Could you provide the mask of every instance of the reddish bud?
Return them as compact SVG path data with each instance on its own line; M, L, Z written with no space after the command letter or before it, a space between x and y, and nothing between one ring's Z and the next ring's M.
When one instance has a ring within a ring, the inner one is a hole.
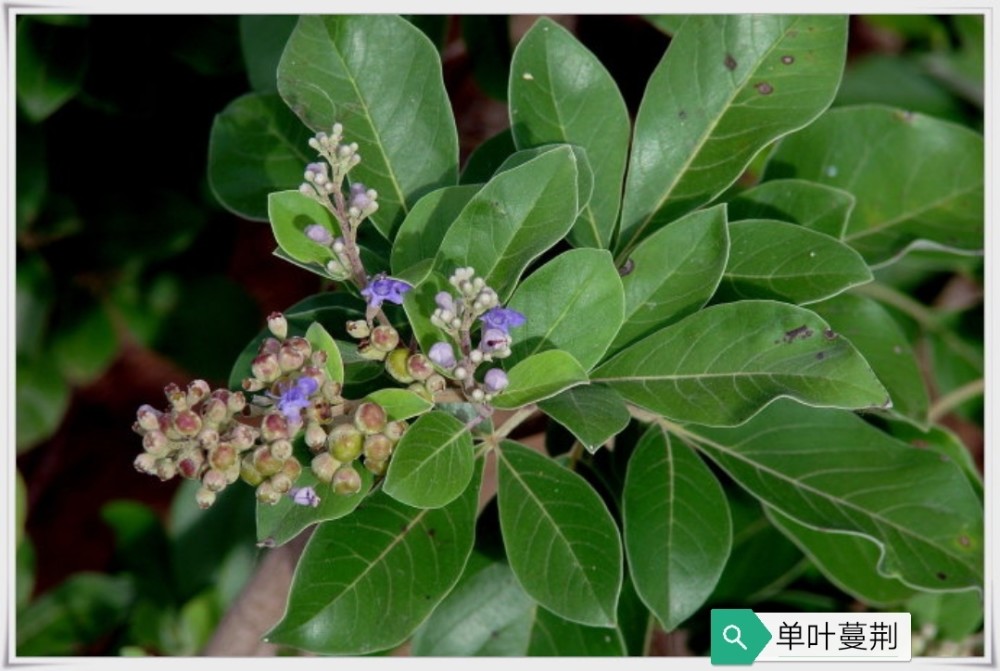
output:
M387 325L381 325L373 329L370 335L369 341L372 346L381 351L387 353L395 349L399 343L399 335L394 327Z
M414 380L422 381L427 379L434 374L434 370L429 359L422 354L414 354L407 359L406 365L409 374Z
M362 484L360 475L351 465L346 465L338 469L334 475L332 481L332 485L335 492L340 495L353 495L360 491Z
M216 492L223 490L227 484L227 480L226 475L220 470L211 468L205 472L202 478L203 486L211 491Z
M273 412L264 416L261 425L261 435L265 441L270 442L275 440L288 438L289 434L287 421L284 415L279 412Z
M169 441L163 433L157 430L147 432L143 437L143 447L146 452L156 457L161 457L165 456L169 453L170 449Z
M225 401L218 398L209 398L203 405L201 409L202 416L206 422L218 425L225 421L228 417L228 409Z
M210 394L210 387L206 381L198 379L193 381L188 384L186 396L186 400L188 407L192 407Z
M281 473L289 477L293 483L298 479L302 471L302 465L296 458L292 457L285 461Z
M223 444L218 446L209 453L209 461L212 467L221 471L226 471L237 462L237 452L231 445Z
M173 420L173 426L178 433L186 437L192 437L198 434L202 427L202 421L200 416L195 412L191 410L185 410L175 413Z
M281 368L276 354L272 353L267 353L256 356L251 365L251 369L254 376L259 380L265 383L270 383L276 380L281 373Z
M160 426L160 416L164 414L147 404L140 406L137 412L137 420L139 425L143 430L148 431L158 430Z
M365 438L363 451L365 456L366 464L368 460L381 461L386 461L391 454L393 445L387 436L380 434L373 434Z
M287 321L283 314L279 312L272 312L267 319L268 328L273 335L279 339L284 339L287 335Z
M302 353L293 347L290 342L286 342L282 346L277 356L278 362L282 372L289 372L297 370L303 366L306 360Z
M247 450L252 446L259 434L257 430L249 426L242 424L236 424L229 432L228 436L228 441L240 452Z
M384 409L376 403L370 402L360 403L355 412L354 419L355 426L361 431L366 434L372 434L380 432L383 430L387 421L387 417Z
M281 343L278 339L271 337L267 337L261 344L258 350L258 354L277 354L281 347Z
M364 463L365 468L375 476L381 476L386 472L388 465L388 460L381 460L366 459Z
M184 451L178 460L177 464L180 474L184 477L190 479L196 479L200 476L202 468L205 462L204 453L199 449L192 449Z
M286 344L302 355L303 359L309 358L312 352L312 346L306 338L298 336L287 339Z
M185 394L176 383L170 383L164 387L164 392L167 399L175 411L176 410L183 410L187 408L186 392Z
M269 477L281 470L283 463L274 457L267 446L262 446L254 450L252 460L253 467L264 477Z

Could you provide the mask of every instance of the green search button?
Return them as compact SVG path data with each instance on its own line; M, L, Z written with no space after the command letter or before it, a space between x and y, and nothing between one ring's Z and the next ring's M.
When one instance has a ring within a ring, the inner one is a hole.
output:
M711 614L711 664L716 665L750 665L766 646L772 637L768 629L751 609L712 609Z

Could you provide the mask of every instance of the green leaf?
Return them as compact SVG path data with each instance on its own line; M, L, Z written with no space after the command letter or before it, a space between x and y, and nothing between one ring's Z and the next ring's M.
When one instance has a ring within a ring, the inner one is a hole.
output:
M362 162L352 169L351 178L379 191L379 209L370 219L386 238L391 239L412 205L425 193L457 182L458 144L455 123L444 86L438 52L429 39L414 26L398 16L384 15L302 16L286 46L278 70L278 87L283 99L311 129L328 133L336 121L343 125L346 142L358 142ZM375 48L371 45L392 45L391 49Z
M511 63L511 38L509 32L510 17L500 15L468 15L460 17L462 36L472 68L475 81L479 88L490 97L502 101L507 100L507 85Z
M892 407L887 412L922 426L927 427L928 395L914 352L901 328L887 311L878 303L868 298L851 294L843 294L832 299L810 306L837 332L848 339L868 361L879 380L886 388L892 401Z
M391 256L391 266L394 277L398 277L400 273L424 261L435 258L440 242L463 209L480 188L479 184L470 186L451 186L436 190L421 197L406 216L396 235Z
M577 215L577 164L573 150L565 145L549 150L518 167L500 173L488 182L468 203L441 241L435 267L448 276L457 267L470 266L505 300L510 294L527 265L565 236Z
M277 69L283 49L296 24L298 17L293 15L241 15L239 21L240 43L248 77L252 90L262 93L277 93Z
M298 488L312 487L321 501L317 507L295 504L289 496L283 496L275 506L256 502L256 529L257 541L267 547L281 546L293 539L309 526L345 517L355 511L369 493L373 484L373 475L366 469L358 468L362 484L361 488L357 493L345 496L334 492L330 483L319 480L309 466L312 455L302 441L296 441L296 455L303 466L302 472L294 486Z
M425 278L423 282L404 294L403 307L415 337L423 352L428 352L435 343L440 341L451 342L450 337L441 329L431 323L430 318L436 306L435 299L436 294L442 291L450 291L454 290L446 278L439 273L433 271Z
M728 487L726 493L734 532L730 556L708 603L730 606L755 604L772 596L798 576L808 564L801 551L771 524L757 500L738 487Z
M587 373L573 356L561 350L550 350L529 357L515 365L508 373L509 386L491 402L495 407L501 409L512 409L549 398L568 388L587 383Z
M294 575L286 615L266 637L268 641L325 654L363 654L391 648L406 640L456 585L472 550L482 463L463 495L444 508L418 510L398 502L381 491L371 495L353 515L320 525L307 545Z
M208 173L209 184L215 196L226 209L245 218L261 221L268 220L268 194L277 190L293 188L302 182L305 166L312 158L307 144L310 133L276 94L247 94L233 101L214 119L209 140Z
M616 619L616 606L622 579L622 554L620 537L614 521L598 494L578 475L556 464L549 458L511 441L503 441L498 452L499 487L498 501L502 535L512 569L527 593L542 605L568 620L594 626L614 626Z
M795 224L769 220L746 220L729 224L730 255L717 296L719 300L737 300L743 298L769 298L799 304L811 303L839 294L851 287L871 281L872 275L863 258L850 247L830 236Z
M35 585L35 577L36 555L34 547L29 538L21 542L16 546L15 555L15 575L14 579L15 587L15 612L21 617L22 610L28 604Z
M52 330L49 355L54 358L63 376L72 384L84 385L95 380L103 374L113 362L119 349L114 325L106 307L89 296L80 296L80 300L64 306L57 314Z
M511 122L515 144L521 149L551 143L570 143L583 148L594 173L594 194L569 233L569 241L576 246L608 248L617 222L627 151L631 129L628 112L614 80L597 58L568 31L549 19L541 18L522 38L514 53L509 87Z
M421 415L434 407L434 404L416 393L406 389L392 388L384 388L371 393L366 396L367 400L378 404L385 410L388 417L391 421L404 420Z
M688 18L688 15L646 15L643 17L658 29L666 34L671 36L675 35L683 24L684 20Z
M769 301L744 301L708 307L631 345L592 373L592 382L605 382L630 401L673 420L718 425L741 424L777 398L788 397L813 406L859 409L888 404L886 392L860 354L846 339L837 337L823 320L805 308Z
M729 253L729 234L724 205L691 213L645 239L634 249L623 268L632 269L621 277L625 294L625 320L612 345L612 350L617 350L703 307L715 292L721 279Z
M938 454L943 461L953 461L961 468L980 499L984 500L984 488L983 477L970 451L956 434L942 426L930 426L927 431L922 431L911 423L902 421L888 421L886 430L894 437L919 449L927 449Z
M71 390L51 357L40 356L39 358L17 357L16 366L15 404L16 408L16 448L19 453L46 439L56 432L69 405Z
M57 656L83 654L85 646L92 644L124 622L133 596L131 581L125 576L113 577L95 573L77 573L24 609L18 616L16 635L16 654L20 656Z
M515 146L511 129L507 128L482 142L468 157L460 177L460 184L474 184L487 182L510 155L517 150Z
M306 331L305 337L315 351L324 351L327 356L325 367L330 380L340 383L344 383L344 367L339 347L333 338L319 322L313 322Z
M955 251L976 251L983 248L983 205L984 201L983 138L972 130L918 114L877 106L832 109L810 127L782 141L768 163L766 178L793 177L814 181L849 191L857 198L843 239L863 255L870 264L889 263L923 241Z
M864 536L831 532L813 528L799 523L773 508L766 507L767 514L772 523L797 545L806 554L828 579L844 592L871 606L886 607L900 603L915 594L915 590L896 579L880 575L876 569L880 555L879 546Z
M532 626L531 613L535 606L517 582L513 573L505 563L490 561L481 556L475 567L472 561L461 581L415 634L412 643L412 653L417 656L443 657L448 656L524 656L527 652Z
M849 192L826 185L799 179L779 179L763 183L742 192L726 205L730 221L750 219L771 219L799 224L809 229L840 239L843 235L851 212L855 204L855 197Z
M15 528L15 547L19 546L25 533L25 525L27 517L27 487L23 477L19 471L15 469L15 506L14 510Z
M699 443L702 450L744 488L798 522L817 528L867 535L882 547L878 573L897 578L918 589L942 590L981 587L983 579L983 534L981 505L963 473L955 464L941 461L938 455L913 448L886 435L852 413L816 409L781 400L741 427L731 428L687 427L684 431Z
M16 43L16 94L19 107L32 122L38 123L43 121L74 97L81 90L89 59L89 31L70 25L63 26L49 24L24 15L17 17Z
M928 624L934 627L936 640L963 641L980 629L983 623L984 610L982 594L972 590L960 592L928 593L918 594L908 601L902 610L912 613L914 630L918 631Z
M586 385L571 388L538 403L540 409L568 429L590 453L594 453L613 436L625 428L630 418L628 410L622 398L612 389L603 385Z
M283 252L293 259L305 264L317 264L323 267L333 256L331 247L312 241L304 232L309 225L320 225L327 229L332 236L338 236L340 232L335 220L328 210L314 200L295 190L270 193L267 199L268 207L268 215L275 239Z
M542 351L559 348L574 356L587 371L601 360L621 326L624 313L624 298L621 279L609 252L595 249L578 249L564 252L534 272L520 284L509 301L509 307L523 313L527 320L515 333L511 362L518 362Z
M625 656L625 647L620 633L616 628L587 626L558 616L543 608L536 607L534 625L532 629L527 655L533 657L574 657Z
M472 436L465 424L451 415L441 412L432 412L422 416L405 432L394 450L383 487L386 494L407 505L419 508L439 508L448 504L462 494L473 475L474 461Z
M643 436L630 459L622 498L624 542L632 579L641 599L657 617L666 632L674 630L703 605L716 585L729 557L732 541L732 527L725 495L717 479L697 455L684 445L674 444L661 428L653 425Z
M584 149L578 146L561 143L559 144L550 144L517 151L508 156L497 169L494 176L520 166L552 150L567 147L572 151L576 162L577 178L577 216L581 213L592 197L594 189L594 174Z
M809 123L830 105L839 83L845 58L847 30L847 17L822 15L697 15L688 17L650 79L637 118L623 206L619 246L626 254L646 235L717 196L738 178L755 154L776 139Z

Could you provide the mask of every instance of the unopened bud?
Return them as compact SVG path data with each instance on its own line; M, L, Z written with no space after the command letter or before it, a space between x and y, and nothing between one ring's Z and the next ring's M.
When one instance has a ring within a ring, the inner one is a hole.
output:
M170 383L164 387L164 394L174 410L183 410L187 408L187 402L186 393L175 383Z
M201 486L196 493L195 498L197 505L202 509L207 509L213 505L217 496L215 492L204 486Z
M263 417L261 424L261 435L265 442L269 442L280 439L284 439L289 437L288 423L286 417L280 412L271 412Z
M199 449L191 449L183 452L177 462L178 470L182 476L189 479L197 479L200 475L205 460L203 451Z
M246 398L242 392L235 392L228 395L227 401L226 399L228 412L234 415L240 413L246 408Z
M153 430L145 434L142 442L144 450L155 457L161 457L166 456L169 452L169 441L163 433L157 430Z
M485 394L482 389L477 388L473 389L470 395L473 402L479 403L484 402Z
M272 455L268 446L260 446L254 450L252 463L254 468L264 477L269 477L275 473L279 472L283 466L283 463Z
M140 427L146 431L151 431L156 430L160 427L159 417L163 414L148 404L141 405L137 412L137 420Z
M314 457L311 462L311 468L316 477L322 481L328 483L332 481L334 474L341 465L341 462L337 461L329 452L322 452Z
M420 381L428 379L434 372L429 359L422 354L413 354L407 360L407 369L410 375L414 379Z
M259 484L256 491L256 498L261 503L269 505L275 505L281 500L281 494L275 490L269 479Z
M363 448L363 435L358 429L350 424L343 423L336 426L331 430L327 442L328 448L333 457L344 464L356 459L361 453Z
M175 462L168 458L161 458L155 461L155 474L163 481L171 479L177 474L177 468Z
M289 372L297 370L303 366L306 359L300 351L290 344L290 342L286 342L281 348L277 357L280 368L282 372Z
M326 443L327 435L320 424L316 422L310 422L307 426L305 432L305 442L312 452L316 453L322 450Z
M396 380L403 383L413 382L414 378L410 374L408 370L408 360L410 356L409 350L402 348L397 348L388 354L386 358L385 365L386 371Z
M377 348L370 343L359 346L358 355L367 360L380 361L384 360L388 352Z
M211 424L218 425L225 421L228 417L229 413L227 405L222 399L216 398L211 398L204 403L201 409L202 415L205 421Z
M231 445L223 444L218 446L209 453L209 461L212 467L220 471L227 471L232 465L236 463L237 457L237 452Z
M378 404L371 402L364 402L359 405L355 411L354 420L355 426L362 432L366 434L374 434L382 431L387 421L387 416L385 410Z
M293 451L292 443L286 439L280 439L270 443L270 450L273 457L278 460L283 462L291 458Z
M257 486L264 480L264 476L254 467L252 455L248 454L242 458L240 465L240 471L239 475L242 480L252 486Z
M266 385L264 382L254 377L244 378L241 383L243 390L251 393L262 390Z
M257 356L253 361L251 365L251 370L255 378L265 383L270 383L275 381L281 373L281 367L279 363L277 355L273 353L266 353Z
M346 330L350 336L356 339L366 338L370 335L371 331L369 324L364 320L355 320L353 321L348 321L346 325Z
M200 416L195 412L191 410L183 410L175 414L173 420L173 428L181 435L187 437L192 437L198 434L202 426L202 421Z
M332 380L328 380L323 383L321 390L322 397L330 403L338 403L343 400L341 396L342 390L342 384Z
M364 463L365 468L375 476L381 476L386 472L388 465L388 461L386 460L378 461L380 460L370 460L366 459Z
M285 461L281 473L290 478L293 483L300 477L302 470L302 466L298 459L291 457Z
M424 383L425 387L432 396L443 392L447 386L447 380L442 376L438 374L432 374Z
M353 495L360 491L362 484L360 474L352 466L346 465L338 469L334 475L332 481L334 492L340 495Z
M241 452L250 448L260 433L257 430L249 426L241 424L238 424L229 431L228 440L237 450Z
M272 312L267 318L267 323L269 331L277 338L280 340L284 340L287 335L287 320L281 312Z
M266 337L261 343L258 349L258 354L273 354L277 355L281 346L281 341L273 337Z
M364 450L365 460L386 461L392 453L393 445L387 436L380 433L367 436L364 442Z
M509 384L509 380L507 374L502 369L496 368L488 370L484 378L484 385L487 392L494 393L498 393L505 389Z
M394 444L399 441L408 426L408 424L404 421L399 420L399 421L388 422L382 433L389 439L390 442Z
M137 471L150 475L156 474L156 467L157 457L149 453L145 452L138 454L133 463L133 464Z
M370 343L377 349L384 352L389 352L395 349L399 343L399 335L394 327L386 325L381 325L373 329L370 335Z
M227 480L226 476L220 469L211 468L206 471L202 478L203 486L212 491L217 492L223 490L227 484Z
M204 449L210 449L215 447L219 443L220 437L217 430L209 427L204 427L199 433L197 437L198 444Z
M191 381L187 388L186 399L188 407L192 407L210 394L211 389L207 382L200 379Z
M285 494L290 490L293 484L292 480L288 476L283 473L278 473L271 477L270 481L274 490L280 494Z

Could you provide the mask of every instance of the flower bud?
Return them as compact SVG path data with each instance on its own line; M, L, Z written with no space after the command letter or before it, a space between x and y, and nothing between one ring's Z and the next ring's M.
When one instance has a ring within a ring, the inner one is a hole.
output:
M293 484L292 479L283 473L278 473L271 477L270 481L274 490L280 494L285 494L290 490Z
M323 398L331 403L339 403L344 400L341 396L342 390L342 384L332 380L326 380L321 387L321 394Z
M214 448L209 454L209 462L213 468L222 471L228 470L237 460L237 452L231 445L223 444Z
M173 420L173 427L179 434L185 437L192 437L198 434L202 426L202 421L200 416L195 412L191 410L183 410L175 414Z
M399 335L394 327L386 325L381 325L373 329L370 335L370 342L373 347L383 352L389 352L395 349L399 343Z
M192 407L209 395L211 389L207 382L201 379L197 379L190 382L187 387L186 400L188 407Z
M140 406L137 412L137 420L140 427L146 431L153 431L159 429L159 418L162 413L147 404Z
M367 470L376 476L381 476L386 472L388 465L388 461L369 460L365 460L364 465Z
M485 399L485 392L481 389L477 388L473 389L470 395L472 401L478 403L482 403Z
M249 377L242 380L241 385L244 391L250 392L254 392L262 390L266 386L265 383L255 377Z
M354 426L345 423L335 426L330 432L327 443L329 451L336 460L347 463L355 459L361 454L363 447L363 434Z
M278 439L271 443L270 446L271 455L276 459L283 462L291 458L293 453L293 447L291 442L286 439Z
M211 491L216 492L223 490L227 484L227 479L225 474L220 470L213 468L208 469L202 477L203 486Z
M179 386L175 383L170 383L164 387L164 394L174 410L185 410L187 407L187 397L185 392L181 390Z
M164 434L157 430L152 430L145 434L142 441L144 450L155 457L165 457L170 451L170 442Z
M511 338L507 333L500 329L496 328L487 328L483 332L479 348L485 353L495 352L507 348L511 343Z
M333 236L327 228L321 225L314 224L306 227L304 230L305 235L311 240L319 244L329 246L333 240Z
M137 471L150 475L156 474L156 467L157 457L149 453L145 452L138 454L133 463L133 464Z
M204 421L210 424L218 425L224 422L228 419L229 413L226 402L219 398L210 398L201 406L201 413Z
M230 394L226 400L228 410L230 414L235 415L240 413L246 408L246 398L242 392L235 392Z
M305 432L305 443L313 453L320 452L326 445L327 435L320 424L316 422L310 422L307 426Z
M255 429L249 426L242 424L238 424L229 431L228 440L237 451L241 452L250 448L260 433Z
M446 291L440 291L435 296L435 302L438 308L444 311L456 312L456 306L452 295Z
M177 462L178 470L183 477L190 479L196 479L200 476L205 460L203 451L199 449L190 449L184 451L180 456Z
M155 474L163 481L171 479L177 474L177 468L175 462L168 458L161 458L155 461Z
M207 509L213 505L217 496L215 492L202 485L196 493L195 498L197 505L202 509Z
M355 426L362 432L366 434L372 434L381 432L385 426L387 420L387 416L384 409L376 403L370 402L364 402L359 405L355 411L354 420Z
M251 370L255 378L265 383L270 383L275 381L281 373L281 367L275 353L259 354L253 361L251 365Z
M399 382L406 383L412 382L415 379L408 373L408 359L410 356L409 350L402 348L397 348L387 355L385 363L385 367L390 376Z
M302 465L294 456L285 461L281 473L290 478L293 483L300 477L302 470Z
M258 350L258 355L263 354L273 354L277 355L281 346L281 341L273 337L266 337L261 343Z
M410 356L407 360L407 369L411 377L416 380L421 381L428 379L435 372L427 356L418 353Z
M311 462L311 468L316 477L322 481L328 483L332 481L334 474L341 465L341 462L337 461L329 452L323 452L314 456Z
M364 451L365 460L386 461L392 453L393 445L387 436L380 434L374 434L366 437L364 441Z
M385 359L387 352L377 348L370 343L359 346L358 355L365 359L375 361L381 361Z
M346 330L350 336L356 339L366 338L370 335L371 331L369 324L364 320L347 321Z
M261 503L269 505L275 505L281 500L281 494L276 491L270 481L271 480L265 480L258 485L256 492L256 498Z
M507 387L509 383L507 375L502 369L494 368L487 371L484 380L484 385L487 392L494 393L498 393Z
M399 440L409 425L404 421L400 420L387 423L383 433L393 445Z
M279 472L283 466L283 463L272 455L268 446L260 446L254 450L252 463L254 468L264 477L269 477L275 473Z
M425 380L424 384L427 390L432 396L436 394L441 393L447 388L447 380L442 376L438 374L433 374Z
M303 366L306 360L302 353L288 342L282 345L277 357L279 365L282 372L289 372L297 370Z
M362 484L360 475L351 465L346 465L338 469L334 475L332 481L332 485L335 492L340 495L353 495L360 491Z
M253 455L247 454L241 459L239 476L243 481L252 486L257 486L264 480L264 476L253 466Z
M263 417L261 424L261 435L266 442L270 442L275 440L289 438L288 423L286 417L280 412L271 412Z
M207 450L215 447L219 443L220 437L217 430L209 427L205 427L198 433L197 440L200 447Z

